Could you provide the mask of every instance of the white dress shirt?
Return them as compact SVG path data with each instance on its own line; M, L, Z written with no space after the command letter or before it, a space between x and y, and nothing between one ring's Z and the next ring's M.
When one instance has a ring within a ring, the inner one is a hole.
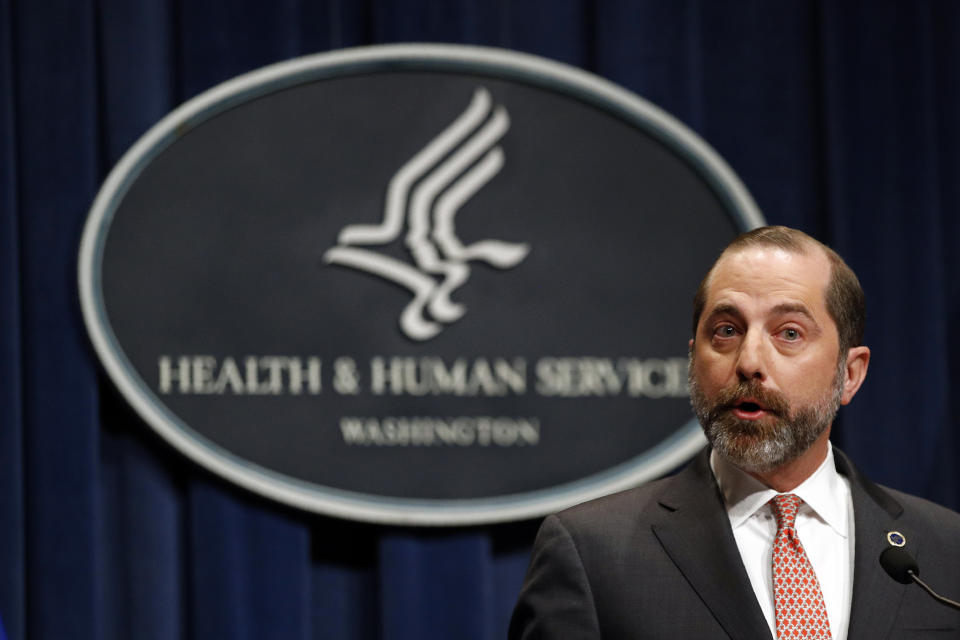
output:
M817 576L825 603L833 640L846 640L852 594L854 547L854 529L853 508L849 481L836 471L832 447L828 447L827 457L818 469L792 492L803 500L796 519L796 531ZM732 528L746 571L772 634L776 639L772 573L772 546L777 527L772 508L767 502L778 493L713 452L709 461L723 495Z

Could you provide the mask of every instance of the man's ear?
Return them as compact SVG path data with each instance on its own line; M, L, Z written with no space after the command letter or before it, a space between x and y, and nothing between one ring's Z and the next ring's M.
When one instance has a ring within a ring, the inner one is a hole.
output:
M859 389L865 378L867 373L870 357L870 351L868 347L864 346L859 346L848 349L843 387L840 403L844 405L848 404L853 398Z

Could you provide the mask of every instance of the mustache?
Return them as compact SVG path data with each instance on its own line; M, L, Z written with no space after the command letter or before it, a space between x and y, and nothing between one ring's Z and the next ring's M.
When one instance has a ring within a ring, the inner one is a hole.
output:
M713 402L715 411L731 410L737 406L743 399L748 398L752 401L761 405L767 412L780 416L788 416L790 411L789 403L783 395L779 392L763 388L759 382L755 380L742 381L719 391Z

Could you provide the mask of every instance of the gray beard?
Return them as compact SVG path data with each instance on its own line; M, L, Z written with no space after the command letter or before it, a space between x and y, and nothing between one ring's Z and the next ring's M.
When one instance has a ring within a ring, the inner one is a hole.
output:
M814 405L792 409L786 399L778 392L763 389L757 380L746 381L720 391L712 401L705 396L693 374L693 356L691 352L688 377L692 407L711 445L720 455L746 472L755 473L766 473L796 459L808 449L832 423L840 406L847 358L840 357L832 389ZM759 400L773 415L773 421L764 424L739 418L732 412L732 403L740 398L749 396Z

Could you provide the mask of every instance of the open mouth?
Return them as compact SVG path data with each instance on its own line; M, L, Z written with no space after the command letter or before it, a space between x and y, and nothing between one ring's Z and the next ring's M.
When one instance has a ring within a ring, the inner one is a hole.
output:
M752 398L742 398L734 403L732 408L735 415L742 419L751 420L759 419L767 414L769 411L765 405Z

